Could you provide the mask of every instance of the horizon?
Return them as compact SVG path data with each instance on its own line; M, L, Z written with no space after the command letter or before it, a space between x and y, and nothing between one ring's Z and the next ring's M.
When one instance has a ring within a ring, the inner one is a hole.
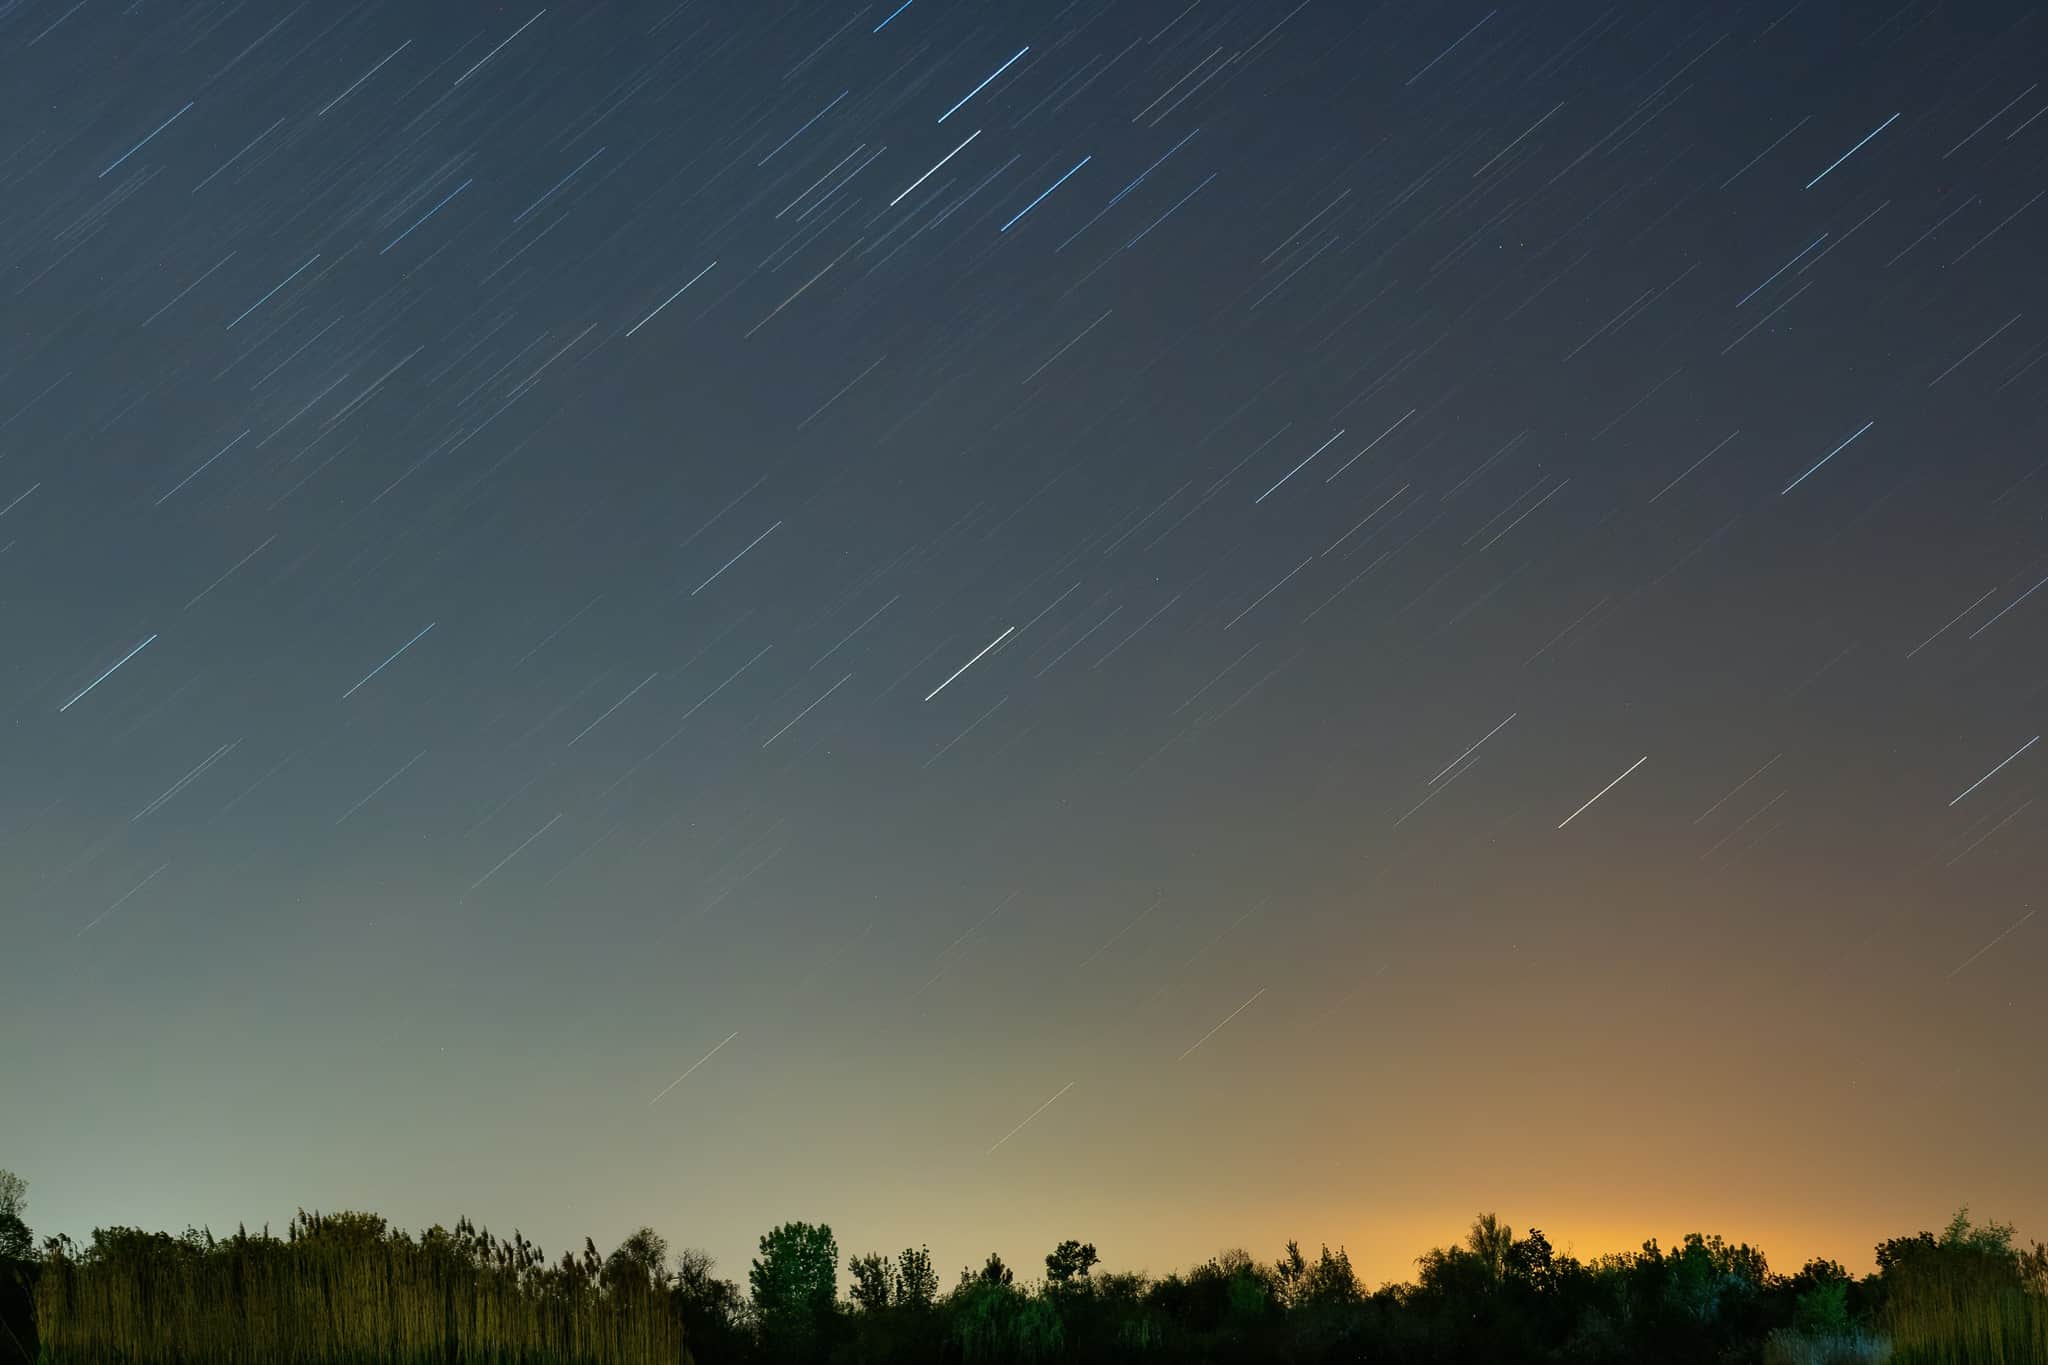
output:
M1621 1233L1591 1245L1566 1222L1520 1221L1498 1209L1477 1209L1419 1245L1402 1274L1374 1271L1391 1263L1382 1238L1360 1241L1303 1232L1286 1233L1271 1245L1228 1240L1167 1262L1134 1260L1118 1254L1119 1244L1085 1227L1051 1236L1041 1251L1013 1254L1014 1248L993 1244L956 1256L951 1242L939 1245L926 1236L857 1240L847 1226L828 1216L786 1210L768 1221L736 1252L654 1219L630 1220L604 1235L589 1231L558 1237L535 1232L547 1222L502 1221L470 1208L414 1222L371 1204L297 1205L275 1218L234 1220L222 1226L201 1221L154 1224L119 1218L65 1227L31 1217L38 1240L64 1232L81 1247L90 1245L92 1229L125 1226L179 1237L189 1226L218 1238L231 1237L239 1224L253 1236L266 1229L280 1237L296 1214L370 1213L383 1218L392 1230L416 1237L434 1225L451 1228L465 1216L480 1230L505 1238L517 1233L546 1250L551 1260L580 1249L586 1236L605 1254L644 1225L662 1235L675 1253L693 1249L712 1255L716 1275L745 1285L747 1264L758 1254L757 1238L775 1224L793 1219L826 1225L839 1241L842 1260L838 1267L842 1290L848 1282L844 1259L874 1251L891 1256L907 1247L929 1247L944 1288L954 1282L953 1262L973 1273L993 1251L1024 1280L1041 1276L1044 1255L1069 1236L1094 1243L1101 1252L1100 1273L1128 1272L1153 1277L1185 1271L1229 1250L1243 1250L1260 1264L1270 1264L1292 1238L1311 1256L1319 1246L1345 1251L1368 1291L1390 1283L1414 1283L1414 1267L1427 1251L1459 1244L1475 1215L1493 1212L1517 1237L1539 1229L1558 1253L1588 1263L1607 1255L1632 1255L1652 1239L1668 1254L1689 1233L1723 1237L1731 1245L1746 1244L1764 1253L1773 1273L1789 1275L1815 1257L1835 1261L1857 1279L1877 1272L1874 1249L1886 1239L1939 1231L1961 1209L1979 1225L2014 1222L1997 1211L1963 1201L1940 1216L1890 1226L1874 1216L1868 1251L1852 1254L1815 1243L1781 1251L1747 1229L1675 1221L1671 1231L1653 1230L1631 1240ZM2015 1223L2018 1243L2025 1246L2032 1229ZM31 1181L31 1212L41 1202Z

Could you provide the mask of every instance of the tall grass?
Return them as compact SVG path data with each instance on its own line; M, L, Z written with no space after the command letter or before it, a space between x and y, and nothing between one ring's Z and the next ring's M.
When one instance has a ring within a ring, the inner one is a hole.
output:
M1895 1347L1893 1365L2048 1365L2048 1297L2028 1292L2000 1267L1987 1263L1979 1265L1942 1264L1913 1268L1891 1292L1885 1316Z
M181 1239L127 1229L99 1230L86 1253L51 1256L37 1285L37 1320L48 1365L530 1365L682 1365L688 1361L681 1323L667 1293L644 1273L608 1268L588 1242L581 1258L566 1254L553 1266L523 1237L504 1242L462 1220L453 1233L436 1227L413 1239L371 1215L299 1213L284 1239L240 1233L224 1241L193 1234Z
M1854 1329L1845 1332L1811 1333L1780 1327L1764 1340L1763 1365L1886 1365L1893 1360L1893 1348L1888 1338Z

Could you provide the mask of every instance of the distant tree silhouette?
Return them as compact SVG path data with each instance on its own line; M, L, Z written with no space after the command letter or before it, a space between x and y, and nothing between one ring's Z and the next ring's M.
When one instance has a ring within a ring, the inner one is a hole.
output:
M1302 1283L1307 1274L1308 1266L1296 1240L1290 1239L1285 1246L1283 1254L1274 1267L1274 1273L1278 1282L1283 1304L1291 1306L1298 1302Z
M1362 1297L1362 1291L1346 1251L1341 1247L1334 1255L1325 1243L1317 1260L1309 1266L1300 1286L1302 1302L1311 1305L1335 1305L1355 1303Z
M1093 1243L1084 1244L1070 1239L1059 1244L1045 1259L1047 1281L1057 1285L1065 1285L1071 1282L1087 1280L1092 1269L1100 1260Z
M1467 1238L1467 1246L1478 1261L1490 1283L1497 1286L1506 1278L1509 1252L1514 1241L1511 1227L1501 1222L1492 1212L1476 1215Z
M780 1224L760 1239L760 1256L751 1262L749 1276L754 1312L764 1338L773 1350L795 1358L817 1348L832 1317L836 1295L837 1248L829 1225L798 1222Z
M7 1169L0 1169L0 1258L27 1260L33 1255L33 1238L25 1219L28 1183L22 1178Z
M33 1237L25 1220L28 1182L9 1170L0 1169L0 1363L7 1365L26 1365L38 1355L32 1308L32 1295L37 1267L31 1262L34 1255Z
M869 1253L849 1260L848 1267L852 1280L850 1297L862 1312L880 1312L890 1307L897 1299L897 1270L889 1259L879 1253Z
M762 1237L743 1292L700 1250L670 1258L663 1238L644 1227L603 1257L591 1241L553 1265L526 1239L496 1240L465 1219L408 1238L371 1214L302 1215L286 1239L99 1228L85 1250L58 1236L31 1262L0 1263L0 1292L11 1269L28 1272L35 1303L0 1298L0 1365L38 1359L61 1365L191 1365L219 1360L284 1365L685 1365L1352 1365L2010 1365L2048 1365L2048 1244L2019 1250L2011 1226L1973 1223L1965 1208L1942 1230L1879 1244L1879 1273L1857 1278L1832 1259L1812 1258L1794 1275L1773 1275L1761 1250L1693 1231L1667 1252L1652 1237L1637 1251L1580 1261L1487 1212L1455 1242L1419 1256L1416 1281L1364 1291L1342 1246L1307 1258L1296 1241L1270 1266L1237 1249L1164 1277L1102 1270L1094 1245L1066 1239L1045 1258L1045 1279L1024 1285L996 1253L941 1297L927 1247L850 1257L850 1305L836 1301L837 1245L828 1226L786 1222Z
M1524 1284L1539 1293L1549 1293L1557 1288L1558 1268L1553 1249L1541 1230L1532 1227L1524 1238L1512 1242L1504 1257L1505 1272L1508 1277Z
M738 1283L715 1276L715 1260L706 1252L692 1247L677 1256L671 1291L682 1319L693 1354L703 1361L732 1360L740 1355L748 1326L746 1304Z
M965 1277L948 1301L952 1342L965 1362L1040 1362L1057 1356L1065 1345L1065 1323L1050 1298L1028 1294L1014 1286L1012 1273L992 1254L982 1273Z
M657 1292L667 1290L670 1284L668 1266L668 1244L653 1228L643 1226L625 1239L605 1261L604 1282L611 1289L647 1287Z
M896 1295L898 1304L911 1309L929 1309L937 1302L939 1284L928 1246L916 1249L906 1248L897 1257Z

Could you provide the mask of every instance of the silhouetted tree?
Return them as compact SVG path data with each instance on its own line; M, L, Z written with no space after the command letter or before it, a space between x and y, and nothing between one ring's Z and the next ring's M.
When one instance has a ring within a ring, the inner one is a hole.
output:
M27 1260L33 1256L33 1237L25 1219L28 1183L10 1170L0 1169L0 1258Z
M1509 1252L1514 1240L1511 1228L1502 1222L1491 1211L1477 1215L1468 1233L1467 1246L1479 1262L1491 1284L1498 1286L1506 1277Z
M715 1276L715 1260L706 1252L695 1248L683 1250L677 1257L671 1292L685 1326L686 1338L695 1357L703 1363L734 1359L740 1354L746 1325L746 1303L737 1282Z
M755 1315L765 1341L774 1353L787 1357L801 1356L815 1349L832 1317L836 1296L837 1248L829 1225L792 1222L777 1226L760 1239L760 1256L750 1264L749 1279Z
M1291 1306L1298 1300L1300 1288L1308 1268L1297 1241L1291 1238L1286 1244L1282 1257L1276 1262L1274 1270L1284 1304Z
M25 1221L27 1182L9 1170L0 1169L0 1361L15 1365L26 1365L39 1354L31 1304L38 1267L31 1263L34 1255L33 1236Z
M879 1253L869 1253L849 1260L848 1267L852 1280L850 1298L864 1312L878 1312L888 1309L896 1299L897 1271L889 1259Z
M1504 1258L1506 1275L1540 1293L1552 1292L1557 1286L1557 1265L1552 1247L1539 1228L1531 1228L1524 1238L1512 1242Z
M969 1365L985 1362L1039 1362L1058 1355L1065 1343L1064 1324L1051 1300L1021 1292L997 1256L992 1255L982 1274L966 1276L949 1300L953 1343Z
M657 1292L666 1290L670 1284L667 1241L651 1228L643 1226L625 1239L606 1260L603 1276L604 1286L613 1291L646 1287Z
M1916 1258L1937 1251L1938 1244L1931 1233L1924 1231L1910 1237L1894 1237L1878 1244L1874 1250L1878 1273L1882 1276Z
M1300 1282L1301 1302L1312 1305L1347 1304L1357 1302L1363 1295L1347 1253L1342 1247L1333 1255L1325 1243L1317 1261L1310 1265Z
M8 1333L70 1365L143 1365L155 1361L392 1361L407 1365L998 1365L1126 1365L1331 1365L1368 1361L1394 1365L1870 1365L2048 1365L2048 1244L2018 1251L2010 1226L1972 1224L1965 1209L1943 1230L1880 1245L1881 1272L1858 1281L1833 1260L1813 1258L1794 1275L1773 1276L1758 1249L1693 1232L1667 1253L1651 1238L1639 1251L1578 1262L1532 1228L1519 1238L1494 1215L1481 1214L1457 1243L1420 1256L1417 1282L1363 1292L1343 1247L1308 1259L1294 1241L1271 1267L1236 1249L1161 1279L1104 1270L1092 1244L1064 1240L1047 1256L1045 1281L1024 1286L996 1253L941 1299L928 1248L850 1258L852 1313L836 1303L837 1246L828 1227L789 1222L764 1235L748 1278L751 1299L697 1250L670 1257L660 1236L641 1228L606 1257L591 1243L553 1263L521 1236L502 1242L465 1219L409 1238L371 1214L299 1215L287 1239L98 1228L88 1249L51 1237L38 1263L35 1320L56 1326L40 1333L0 1295L0 1365L10 1365Z
M2012 1225L1992 1223L1979 1227L1973 1226L1966 1206L1960 1208L1945 1229L1939 1244L1945 1250L1979 1254L1994 1258L2014 1256L2013 1241L2015 1230Z
M915 1249L907 1248L899 1254L897 1261L896 1294L898 1304L913 1309L928 1309L934 1305L938 1296L939 1284L928 1247Z
M1071 1282L1087 1280L1093 1267L1100 1261L1093 1243L1084 1244L1070 1239L1059 1244L1057 1248L1046 1256L1046 1277L1049 1282L1058 1285L1066 1285Z

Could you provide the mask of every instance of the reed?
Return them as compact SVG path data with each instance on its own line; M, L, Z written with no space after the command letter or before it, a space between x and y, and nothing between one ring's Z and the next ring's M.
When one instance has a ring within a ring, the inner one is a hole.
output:
M414 1239L372 1215L299 1212L283 1239L241 1231L229 1239L189 1232L183 1239L129 1229L97 1230L91 1249L48 1257L37 1286L37 1319L47 1365L681 1365L689 1361L681 1321L664 1284L605 1264L592 1245L553 1264L521 1236L505 1242L463 1220L451 1232L435 1226Z
M1904 1277L1889 1297L1885 1317L1894 1346L1893 1365L2048 1365L2048 1298L2015 1284L2009 1273L1968 1265L1930 1265Z

